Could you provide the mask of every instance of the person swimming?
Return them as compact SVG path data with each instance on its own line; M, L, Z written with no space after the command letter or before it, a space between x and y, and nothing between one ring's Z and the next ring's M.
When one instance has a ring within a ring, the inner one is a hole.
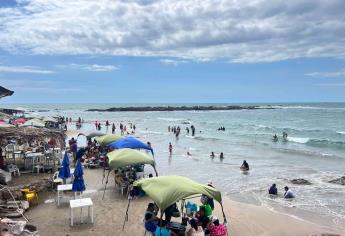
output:
M285 189L284 198L286 199L295 198L295 196L293 192L287 187L289 186L285 186L284 191Z
M213 158L215 158L215 156L214 152L211 152L211 153L210 157Z
M248 171L249 169L249 164L245 161L247 160L244 160L242 165L241 165L240 169L244 171Z
M220 154L220 159L224 159L224 155L222 151Z
M275 133L273 136L273 141L276 142L278 141L278 137Z
M273 185L269 188L268 193L272 195L278 195L278 191L276 185L277 184L271 184Z

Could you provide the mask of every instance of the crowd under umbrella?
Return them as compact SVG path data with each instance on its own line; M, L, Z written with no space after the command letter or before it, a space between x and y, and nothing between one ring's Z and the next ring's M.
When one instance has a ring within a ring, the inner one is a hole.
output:
M103 196L104 199L104 196L108 182L108 178L110 173L112 169L117 169L135 165L148 164L152 166L156 174L158 177L158 173L156 169L156 164L154 160L148 155L145 153L135 150L126 148L124 149L115 150L113 151L108 153L107 156L109 160L109 169L106 181ZM103 180L104 178L106 176L103 176Z
M228 223L223 209L221 192L218 190L210 186L201 184L194 181L188 178L181 176L161 176L157 177L139 180L134 182L134 186L140 188L150 198L156 203L160 210L160 219L162 219L165 209L171 205L181 200L183 201L189 198L200 196L202 194L214 199L220 204L225 224ZM128 212L131 198L129 200L123 227L124 230L126 220L128 222Z
M80 159L78 159L75 167L74 174L74 178L72 186L72 191L78 193L76 192L81 192L85 191L85 185L83 177L83 169L81 164Z
M69 158L67 153L66 151L63 159L62 164L60 168L58 177L62 179L63 179L64 184L66 183L66 179L70 177L71 176L70 171L70 167Z
M131 136L127 137L111 143L108 145L113 149L121 149L125 148L136 149L143 149L150 150L153 156L154 156L153 150L150 146L135 138Z

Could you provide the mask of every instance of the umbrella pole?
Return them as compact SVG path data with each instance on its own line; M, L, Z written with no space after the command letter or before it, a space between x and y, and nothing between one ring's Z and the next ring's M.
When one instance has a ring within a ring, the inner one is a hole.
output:
M108 178L111 170L109 170L106 181L104 190L102 199L103 201L106 189L108 182Z
M128 221L128 213L130 205L131 199L128 199L128 203L125 217L122 230L123 232L125 227L126 221Z
M102 184L103 184L105 176L105 166L103 166L103 175Z
M224 210L222 203L220 203L221 207L224 220L224 224L226 225L227 224L227 220L225 215ZM227 234L228 236L228 232L227 230ZM226 228L227 228L227 227L226 226Z

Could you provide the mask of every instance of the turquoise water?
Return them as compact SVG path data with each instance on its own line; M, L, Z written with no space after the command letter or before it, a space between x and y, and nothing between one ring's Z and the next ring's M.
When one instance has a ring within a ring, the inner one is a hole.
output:
M117 124L121 122L134 122L138 128L136 135L146 141L150 141L155 149L158 171L165 174L177 174L184 175L203 182L210 180L225 193L237 200L266 206L271 209L285 212L302 218L306 215L316 215L316 221L321 222L331 220L338 227L345 227L345 187L326 182L345 174L345 103L322 103L320 104L272 104L279 109L269 110L215 111L203 112L128 112L118 113L96 112L85 112L89 108L106 108L114 106L110 104L72 104L64 105L58 104L14 105L10 107L22 107L28 109L35 115L53 115L57 114L71 117L75 120L79 116L89 123L83 125L83 130L94 130L93 124L96 120L104 122L108 120ZM298 197L292 201L286 201L280 198L272 199L267 196L267 189L274 181L278 186L281 194L285 185L289 185ZM305 178L314 184L308 186L299 186L293 185L288 181L294 178ZM167 129L168 125L181 127L182 133L178 140ZM246 175L239 171L239 167L245 158L251 167L251 171ZM186 136L185 127L192 124L196 127L196 137ZM217 157L213 160L208 157L212 150L218 156L220 152L224 152L225 158L222 162ZM168 142L172 142L174 149L173 155L169 158L168 149ZM281 136L283 131L288 132L288 142L282 142ZM272 142L272 136L276 132L280 139L277 143ZM225 126L226 132L216 131L219 126ZM186 152L190 152L193 156L187 156ZM122 106L134 104L119 104ZM103 127L104 132L110 132ZM78 139L81 144L85 141ZM265 106L268 104L259 104Z

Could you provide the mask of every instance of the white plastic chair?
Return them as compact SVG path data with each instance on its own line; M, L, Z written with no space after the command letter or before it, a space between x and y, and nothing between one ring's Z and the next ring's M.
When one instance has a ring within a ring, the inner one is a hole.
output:
M62 179L58 177L59 172L57 171L53 174L52 181L52 186L53 184L52 188L53 187L56 185L62 184L63 182L63 180Z

